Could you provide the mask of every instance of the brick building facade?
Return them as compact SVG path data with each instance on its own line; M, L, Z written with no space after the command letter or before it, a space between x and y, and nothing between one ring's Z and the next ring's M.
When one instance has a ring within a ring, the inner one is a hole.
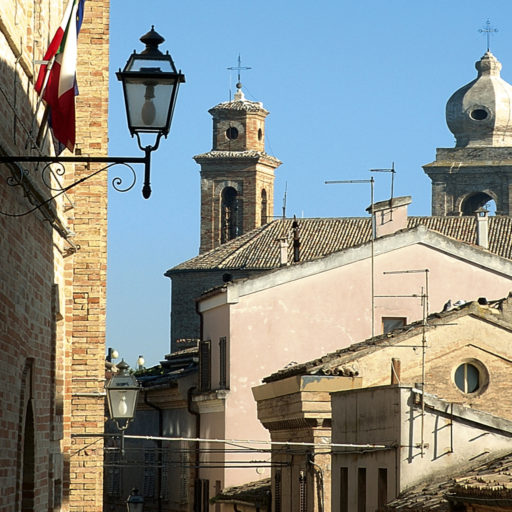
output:
M74 434L102 434L104 429L104 365L107 205L106 174L101 174L41 206L52 195L43 178L50 179L53 188L69 185L94 170L66 165L65 174L58 177L59 166L43 167L0 164L0 334L0 374L3 384L0 394L0 431L2 450L0 465L0 511L39 510L102 511L103 438L79 438ZM1 0L0 8L0 155L52 155L53 147L44 114L44 104L39 105L33 87L39 66L33 61L41 59L62 18L66 2L55 0L17 1ZM107 155L107 137L109 0L87 0L78 46L77 76L80 94L76 102L77 124L77 147L83 154Z

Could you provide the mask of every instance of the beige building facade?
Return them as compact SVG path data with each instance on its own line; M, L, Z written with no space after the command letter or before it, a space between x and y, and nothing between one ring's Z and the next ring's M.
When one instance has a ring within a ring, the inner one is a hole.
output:
M396 497L403 491L435 476L440 477L511 450L505 441L510 437L507 426L500 435L498 449L489 442L486 450L469 456L464 443L459 444L462 434L456 434L450 419L453 414L461 423L472 422L471 415L480 412L493 417L491 431L499 430L500 422L510 423L512 413L507 400L501 400L509 374L512 299L508 298L491 303L475 302L463 305L446 312L432 314L425 324L421 321L278 372L264 379L264 384L252 389L258 404L258 417L270 433L273 441L316 443L293 456L273 449L273 460L289 467L272 470L274 510L294 510L301 485L298 475L302 470L307 477L304 486L309 510L354 510L374 510ZM363 496L357 494L358 468L368 476ZM378 486L379 468L386 483L385 489ZM437 411L427 422L424 407ZM319 500L316 486L323 485L323 503ZM340 481L345 482L351 492L342 494ZM429 398L422 404L422 388ZM403 454L394 449L403 445ZM400 385L412 388L402 392ZM385 398L396 395L396 402ZM357 500L365 506L357 509Z

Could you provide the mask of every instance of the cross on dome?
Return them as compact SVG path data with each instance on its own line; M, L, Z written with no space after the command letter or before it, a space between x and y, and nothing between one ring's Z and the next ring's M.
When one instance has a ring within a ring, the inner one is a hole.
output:
M486 24L485 28L479 29L480 34L481 33L485 33L486 34L487 44L487 50L489 53L490 49L490 39L491 33L495 33L498 32L498 29L492 28L490 22L489 18L486 22Z

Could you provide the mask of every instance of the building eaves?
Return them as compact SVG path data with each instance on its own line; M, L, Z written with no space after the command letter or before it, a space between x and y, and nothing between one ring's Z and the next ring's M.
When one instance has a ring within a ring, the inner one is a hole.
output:
M237 100L226 102L222 102L211 108L208 112L213 115L218 111L232 110L236 111L249 112L260 112L266 115L269 113L263 106L261 102L255 102L248 100L245 99L241 100Z
M212 504L217 503L234 504L252 506L259 508L266 509L270 503L270 497L271 487L270 478L248 483L238 486L225 489L210 500Z
M196 272L206 270L236 269L269 270L281 267L281 253L278 240L283 238L289 241L288 248L288 265L292 266L323 258L331 254L367 243L371 240L371 221L369 217L346 217L344 218L319 218L297 219L300 245L298 262L294 262L293 232L293 219L277 219L216 248L182 263L167 271L165 275L169 277L179 272ZM422 225L429 230L462 243L477 247L476 240L476 219L473 215L465 217L408 217L408 230ZM508 259L512 259L512 218L507 216L491 216L489 220L489 250L478 247L483 251Z
M209 161L218 161L219 157L225 161L230 159L238 161L242 160L253 161L260 161L264 163L267 163L273 166L279 166L282 162L276 158L264 152L254 150L236 151L229 151L213 150L208 152L196 155L192 158L199 164L206 163Z

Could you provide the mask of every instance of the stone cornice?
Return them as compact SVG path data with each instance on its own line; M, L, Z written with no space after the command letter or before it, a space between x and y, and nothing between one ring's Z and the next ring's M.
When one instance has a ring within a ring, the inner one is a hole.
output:
M261 161L270 164L275 167L279 166L282 162L278 160L278 159L263 152L249 150L247 151L212 151L194 156L194 160L199 164L205 163L220 159L225 160L240 160Z
M261 102L254 102L246 100L241 101L236 101L224 102L217 105L211 108L209 112L212 116L219 111L227 110L231 110L249 112L259 112L265 115L269 113L263 106Z

